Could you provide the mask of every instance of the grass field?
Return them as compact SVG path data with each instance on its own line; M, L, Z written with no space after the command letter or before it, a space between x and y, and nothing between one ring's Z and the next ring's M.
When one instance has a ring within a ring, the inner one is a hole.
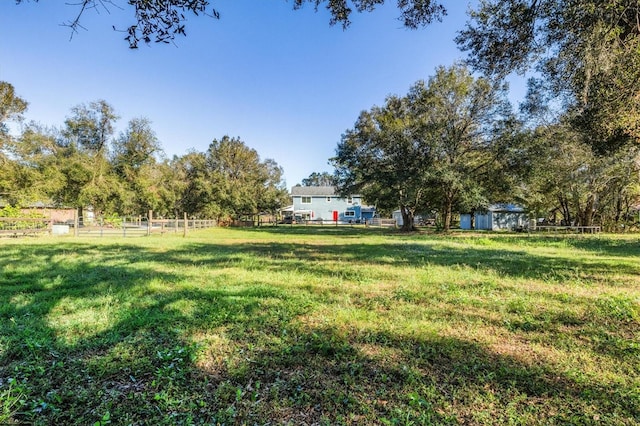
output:
M426 424L640 424L640 238L636 236L537 236L496 234L404 235L382 230L280 227L250 230L216 229L194 232L186 238L171 235L123 239L26 238L0 240L0 423L107 425L210 424L280 425L341 424L421 425Z

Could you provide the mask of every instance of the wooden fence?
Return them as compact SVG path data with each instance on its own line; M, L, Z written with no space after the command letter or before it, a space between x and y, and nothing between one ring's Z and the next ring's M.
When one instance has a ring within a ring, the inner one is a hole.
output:
M147 236L153 234L158 234L162 235L168 233L187 235L188 231L192 230L209 228L217 226L217 221L213 220L183 219L169 219L125 218L121 220L115 219L106 220L99 219L87 224L79 219L73 227L73 234L80 237L85 236L93 237L114 236L128 237L141 236Z
M285 226L302 225L307 226L330 227L397 227L396 219L388 219L375 218L359 221L353 221L349 222L345 221L313 220L305 220L293 222L289 222L283 225Z
M0 218L0 236L7 236L14 237L38 234L51 232L52 222L50 219L42 218Z
M569 233L573 232L578 233L600 233L602 229L601 226L560 226L556 225L552 226L546 225L538 225L530 229L533 231L549 232L558 233Z
M186 236L189 230L209 228L217 226L217 222L213 220L188 219L185 214L184 219L155 219L150 215L151 219L147 218L109 218L85 219L77 217L73 220L62 223L57 223L50 219L44 218L0 218L0 236L13 237L42 234L64 235L69 234L80 237L88 236L92 237L115 236L123 237L146 236L153 234L178 233Z

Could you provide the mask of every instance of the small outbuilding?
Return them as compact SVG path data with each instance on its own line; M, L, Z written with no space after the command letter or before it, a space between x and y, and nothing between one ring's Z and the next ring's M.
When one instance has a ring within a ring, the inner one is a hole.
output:
M495 204L488 207L486 211L479 211L474 213L474 218L475 225L473 228L477 230L513 230L525 228L528 224L528 216L523 207L513 204ZM472 229L471 214L462 214L460 217L460 225L461 229Z

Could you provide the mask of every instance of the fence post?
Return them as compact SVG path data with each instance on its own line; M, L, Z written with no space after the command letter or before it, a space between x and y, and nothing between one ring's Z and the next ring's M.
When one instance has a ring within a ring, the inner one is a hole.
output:
M151 233L152 222L153 216L153 210L149 210L148 215L148 224L147 235L148 237Z
M79 221L78 212L76 208L74 211L74 236L77 237L79 233L78 226L79 228Z
M187 235L188 222L187 221L187 214L188 213L184 212L184 224L183 233L183 237L186 237Z

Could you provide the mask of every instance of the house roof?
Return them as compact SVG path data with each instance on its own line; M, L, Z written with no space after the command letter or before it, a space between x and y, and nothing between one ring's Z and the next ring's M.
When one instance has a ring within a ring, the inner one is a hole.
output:
M494 204L489 206L487 210L493 212L503 212L522 213L526 210L521 206L513 204L506 204L502 203L500 204Z
M293 186L291 192L291 196L332 196L337 195L334 186L311 186L307 187L303 186Z

